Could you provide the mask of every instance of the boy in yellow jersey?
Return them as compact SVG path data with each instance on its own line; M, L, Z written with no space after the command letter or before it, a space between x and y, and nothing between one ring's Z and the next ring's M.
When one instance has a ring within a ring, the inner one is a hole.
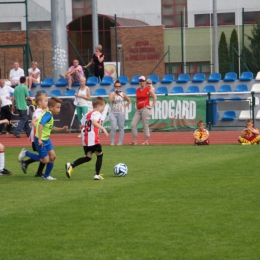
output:
M241 136L239 136L238 140L242 145L246 145L259 144L260 140L259 130L253 126L253 120L251 119L247 119L246 122L246 126L243 130Z
M68 125L61 128L55 127L53 125L54 121L53 116L59 114L61 106L62 101L56 97L51 97L48 102L49 111L46 112L40 116L36 123L36 130L35 139L34 143L39 155L30 152L23 148L18 157L18 161L21 161L26 155L30 158L43 163L46 164L46 169L45 174L41 177L45 180L55 180L57 179L50 176L56 157L56 155L50 139L50 135L52 130L57 131L62 130L66 131L68 129Z
M194 135L194 140L195 138L194 144L197 145L209 145L209 139L208 141L209 135L209 134L208 130L205 129L205 125L203 121L201 119L197 124L198 128L199 129L195 130Z

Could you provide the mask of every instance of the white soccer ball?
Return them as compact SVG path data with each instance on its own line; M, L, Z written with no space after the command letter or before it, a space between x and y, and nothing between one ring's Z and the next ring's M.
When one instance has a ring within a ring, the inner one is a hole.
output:
M126 175L128 171L128 167L123 163L118 163L118 164L114 166L114 174L119 177L122 177Z

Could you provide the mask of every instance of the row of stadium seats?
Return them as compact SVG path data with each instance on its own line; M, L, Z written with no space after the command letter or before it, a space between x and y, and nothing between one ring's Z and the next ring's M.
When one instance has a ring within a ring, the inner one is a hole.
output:
M175 82L179 83L186 83L190 81L196 83L200 83L206 81L206 75L203 73L196 73L191 81L189 74L180 74ZM59 78L57 82L55 83L53 78L46 78L39 84L33 84L32 88L33 87L37 87L39 85L42 87L50 87L55 85L57 87L65 87L69 84L67 79ZM105 76L100 83L98 78L94 76L89 77L86 83L87 86L94 86L98 84L103 85L110 85L114 83L113 77L109 76ZM153 84L155 84L158 82L165 84L171 83L175 81L175 78L173 74L165 74L160 82L159 77L157 74L152 74L147 77L152 80ZM139 80L140 74L136 75L135 74L130 82L128 76L123 75L118 77L118 79L122 85L129 83L133 85L139 84ZM237 74L234 72L227 72L223 80L226 82L232 82L237 80ZM249 81L253 79L253 72L243 72L238 80L243 81ZM210 82L219 82L221 79L221 73L211 73L207 81ZM259 71L255 79L260 81L260 73ZM80 83L73 83L72 86L80 86Z
M250 119L252 118L250 112L250 110L243 110L239 112L237 112L233 110L229 110L224 112L221 118L219 118L220 120L225 121L232 121L236 119L241 120L245 120ZM255 119L260 120L260 110L256 113ZM239 115L236 114L240 113L239 114Z
M207 93L217 93L216 89L214 85L207 85L203 87L202 91L199 90L201 89L197 86L189 86L186 92L185 92L183 87L181 86L174 86L170 92L169 92L167 87L165 86L161 86L157 88L156 87L155 94L160 95L177 94L181 94L188 93L186 94ZM220 93L239 92L246 92L250 91L248 85L246 84L238 84L235 89L236 90L232 91L232 87L229 85L220 85L218 92ZM108 95L107 89L103 88L97 88L92 95L98 96L99 95L101 96ZM126 88L125 93L128 95L135 95L136 93L136 88L134 87L128 87L130 88ZM260 84L254 84L252 87L251 91L253 91L256 93L260 93ZM64 95L67 96L74 96L74 95L76 91L75 89L71 89L66 91ZM56 95L62 96L62 92L58 89L56 89L51 91L52 93L53 91L58 94ZM46 93L45 89L41 90ZM113 87L110 91L114 91Z

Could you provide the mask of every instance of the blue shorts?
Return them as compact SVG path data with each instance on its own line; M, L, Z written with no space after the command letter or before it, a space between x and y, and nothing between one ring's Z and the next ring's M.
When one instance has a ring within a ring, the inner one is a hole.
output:
M35 137L35 141L34 142L37 152L38 152L41 159L46 157L47 155L48 157L48 151L53 150L54 150L52 143L50 139L44 141L43 139L43 147L39 146L38 143L38 139L39 138Z

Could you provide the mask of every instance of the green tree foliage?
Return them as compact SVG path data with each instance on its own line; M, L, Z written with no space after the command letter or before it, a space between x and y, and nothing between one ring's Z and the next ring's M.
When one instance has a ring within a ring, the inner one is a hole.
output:
M229 73L230 68L230 64L229 57L228 47L225 34L226 33L222 32L221 35L219 43L219 49L218 47L219 57L219 71L223 78L228 71Z
M231 32L230 43L230 48L229 52L230 56L230 61L232 65L233 71L237 73L238 76L239 74L239 58L237 52L238 54L238 35L236 29L233 29L232 34ZM236 49L236 53L235 51Z
M260 70L260 21L258 21L258 23L254 25L251 31L252 35L253 36L250 36L246 35L250 42L249 47L249 49L245 49L244 56L246 63L247 67L255 74Z

